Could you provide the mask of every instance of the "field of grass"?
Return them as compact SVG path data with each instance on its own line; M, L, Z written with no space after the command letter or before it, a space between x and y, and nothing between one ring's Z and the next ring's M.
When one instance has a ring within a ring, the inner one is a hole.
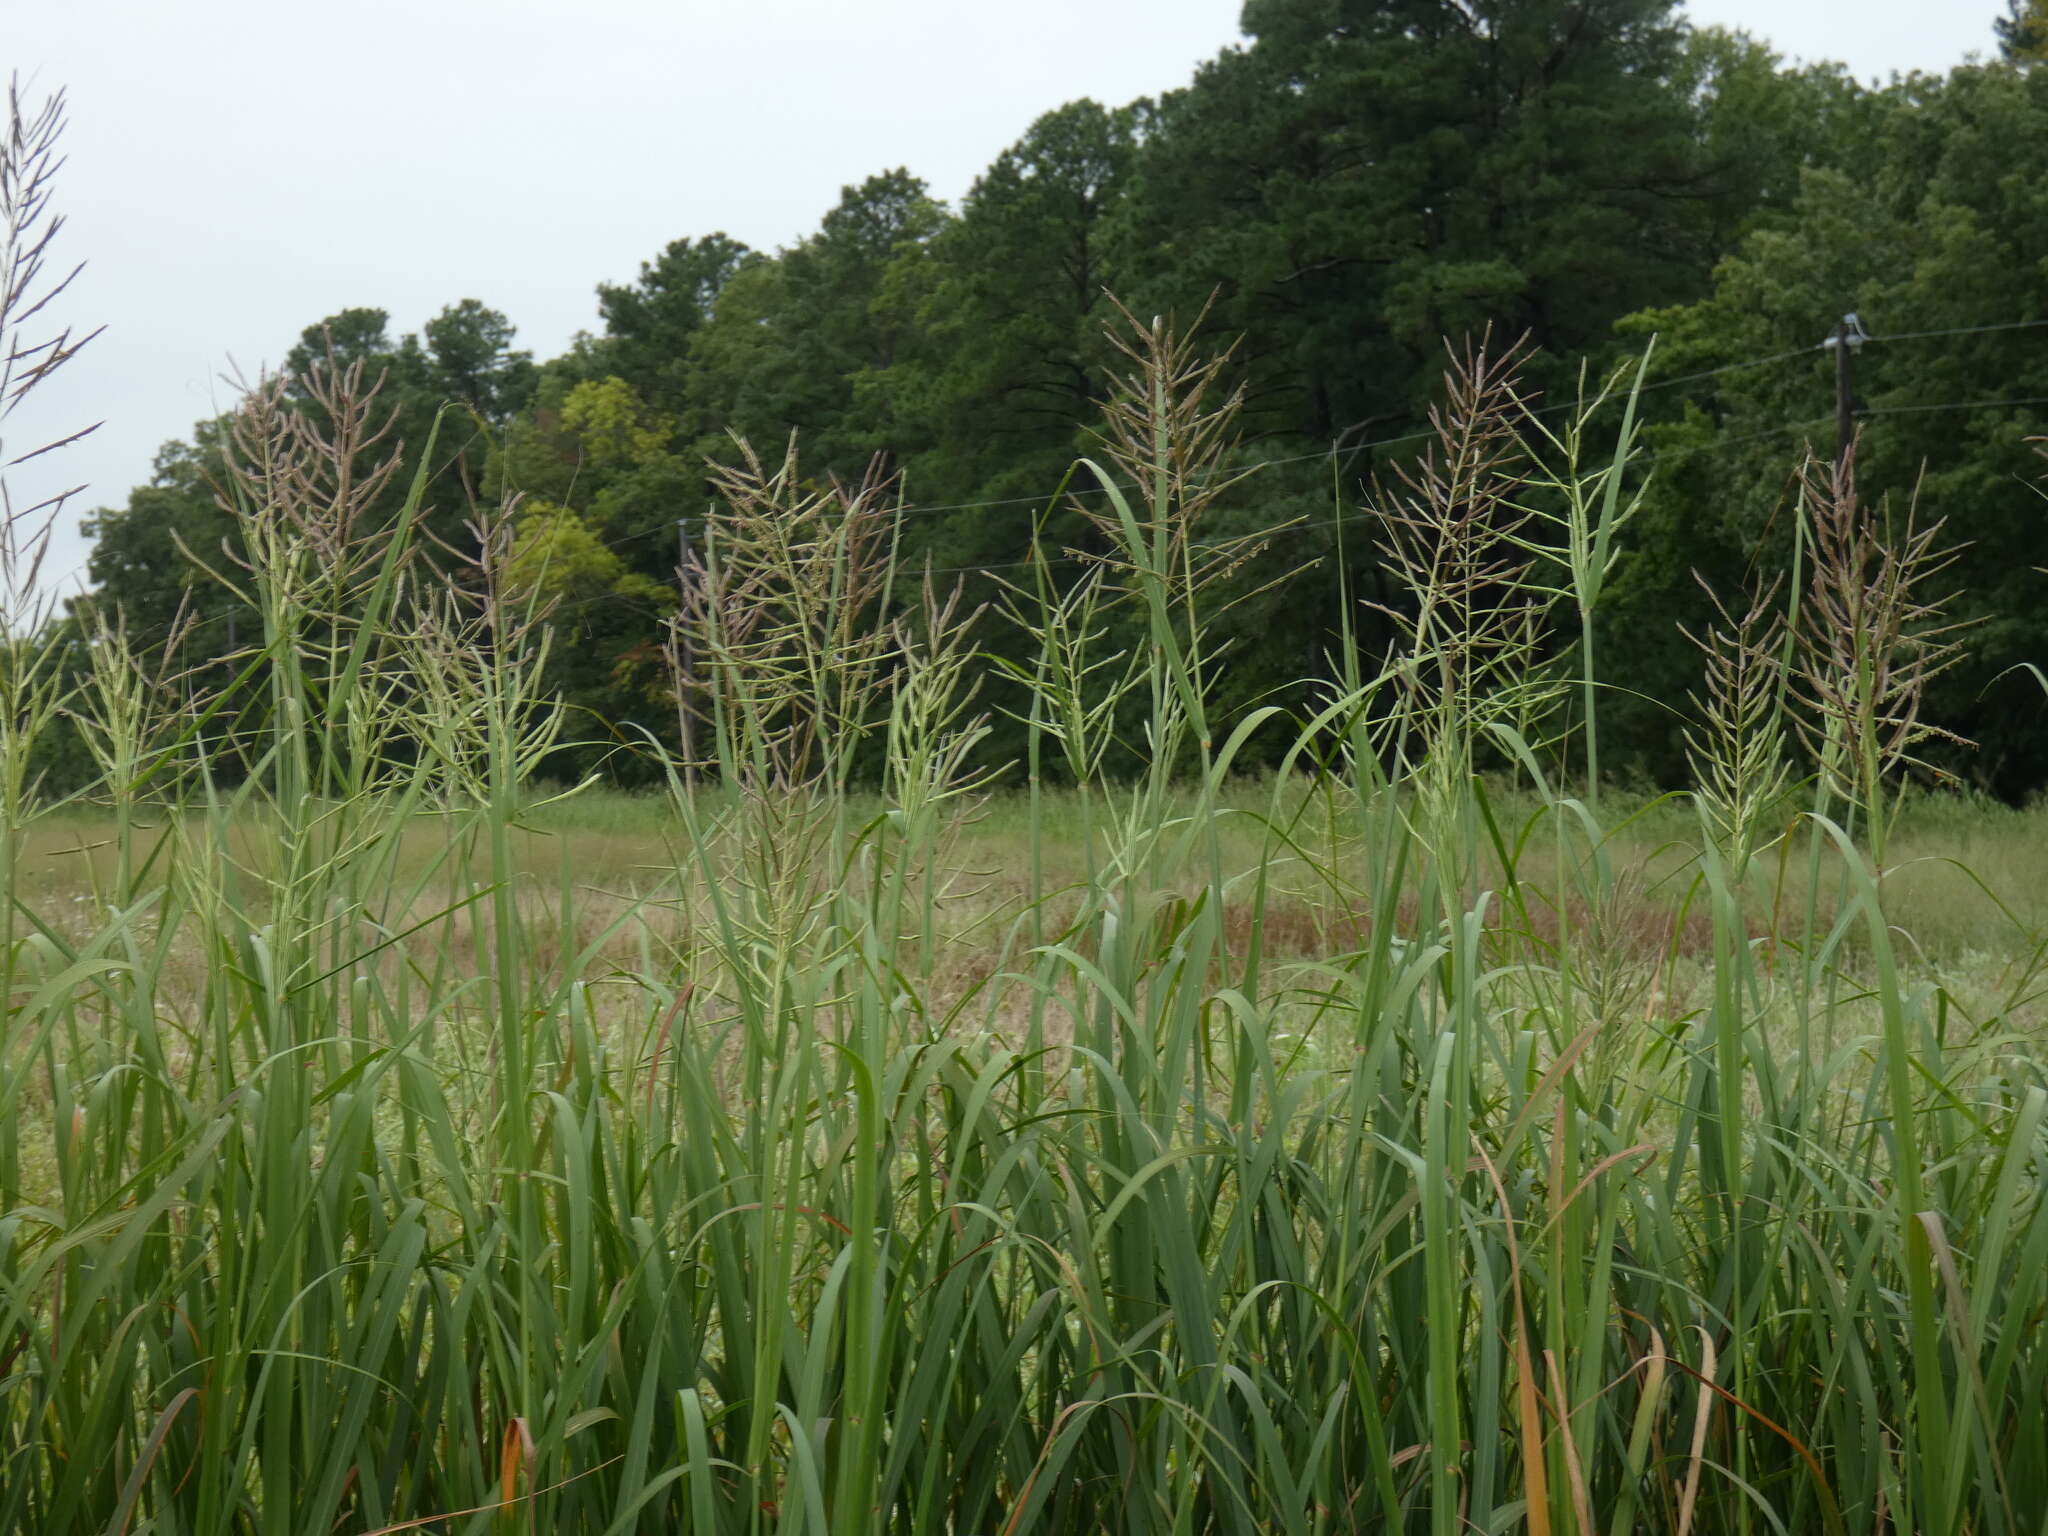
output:
M1937 984L1976 1022L2000 1016L2031 1027L2048 984L2036 981L2048 928L2048 894L2035 875L2048 865L2048 805L2017 808L1980 798L1949 794L1913 798L1900 818L1885 879L1885 914L1907 970ZM509 842L530 919L552 952L594 946L593 957L630 965L648 933L669 947L687 943L686 823L671 796L590 787L564 799L560 787L527 792ZM1249 941L1254 876L1266 877L1257 895L1259 939L1267 954L1286 961L1323 961L1358 949L1370 935L1368 843L1353 807L1333 806L1310 775L1283 786L1266 777L1228 781L1212 798L1176 793L1170 814L1214 817L1225 877L1224 942L1239 954ZM1066 787L1032 798L1017 788L984 793L958 808L942 852L933 914L940 1007L953 1007L997 965L1010 922L1032 905L1067 912L1090 880L1082 797ZM1695 985L1712 972L1712 922L1702 898L1699 820L1684 796L1608 795L1600 843L1614 883L1613 909L1599 913L1603 935L1626 950L1657 994L1660 1016L1673 1024L1700 1003ZM38 817L17 844L23 890L43 920L81 939L91 931L118 866L115 822L86 805ZM422 892L398 927L440 911L489 874L479 846L456 868L439 814L394 824L397 869ZM206 812L151 805L131 831L142 857L221 830L243 867L274 878L279 849L261 815L213 826ZM1808 896L1803 860L1772 850L1761 859L1753 938L1773 935ZM1538 838L1517 859L1513 879L1533 900L1535 936L1553 941L1561 881L1551 849ZM1526 836L1546 815L1541 798L1499 779L1477 785L1506 836ZM1273 850L1265 827L1275 814L1303 826L1312 856ZM180 948L162 981L199 990L205 974L203 955ZM848 796L848 822L863 826L888 809L877 794ZM1482 849L1480 883L1496 892L1507 882L1503 859ZM574 883L573 932L554 923L564 874ZM1418 917L1410 889L1396 916L1412 929ZM1579 923L1591 920L1582 897L1565 897ZM1780 820L1795 827L1802 808L1787 802ZM1192 878L1176 887L1186 900L1202 894ZM1835 894L1824 887L1818 897L1832 914Z
M1522 750L1562 687L1496 623L1517 597L1590 614L1614 521L1618 464L1547 481L1566 586L1491 563L1482 398L1446 416L1442 493L1417 488L1407 649L1385 675L1334 666L1316 716L1211 720L1199 522L1213 378L1159 331L1140 334L1110 445L1145 501L1105 498L1106 558L1078 589L1018 596L1033 767L1081 787L983 793L974 642L941 599L883 625L870 509L772 468L734 477L688 623L708 761L661 796L540 795L528 777L554 732L537 625L488 580L473 607L411 576L408 525L350 542L345 475L263 396L251 404L243 538L267 623L236 697L164 706L111 633L75 689L28 650L5 673L0 942L0 1529L41 1533L840 1533L1837 1532L2048 1532L2048 1095L2039 976L2048 813L1898 796L1884 701L1836 700L1815 780L1785 782L1778 694L1741 695L1698 795L1647 803L1536 782L1556 754ZM21 767L58 707L84 718L104 775L88 797L48 805ZM1150 766L1129 783L1099 773L1110 732L1139 730ZM1282 773L1232 776L1251 739L1280 746ZM198 746L231 736L246 773L217 779ZM1522 762L1522 789L1473 772L1485 749ZM1105 647L1111 608L1135 614L1140 644ZM1594 760L1588 719L1566 760Z

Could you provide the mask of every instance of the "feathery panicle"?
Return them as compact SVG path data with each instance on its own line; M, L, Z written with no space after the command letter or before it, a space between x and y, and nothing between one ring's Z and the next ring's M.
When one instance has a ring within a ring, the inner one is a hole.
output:
M1107 461L1138 490L1135 525L1148 550L1138 563L1171 572L1185 599L1229 575L1262 549L1276 529L1234 539L1197 541L1195 536L1212 504L1257 471L1227 467L1236 445L1245 387L1224 385L1236 346L1209 353L1196 343L1208 306L1185 328L1163 315L1145 325L1112 295L1111 301L1124 324L1108 328L1107 337L1129 366L1112 376L1098 436ZM1084 558L1101 563L1121 580L1137 571L1117 514L1092 498L1077 498L1076 504L1105 538L1109 552Z
M1940 542L1946 519L1920 523L1916 498L1909 501L1902 527L1893 528L1883 510L1866 506L1857 487L1854 447L1832 466L1809 454L1800 474L1800 502L1812 545L1811 575L1796 635L1796 676L1804 709L1793 718L1830 794L1864 816L1881 866L1888 821L1885 781L1900 769L1932 770L1916 750L1931 739L1967 747L1966 740L1921 718L1927 683L1962 660L1965 623L1947 616L1951 593L1931 591L1960 550Z
M702 698L717 727L712 764L734 781L789 786L845 782L854 748L876 728L878 692L897 641L879 613L893 580L896 497L877 460L859 484L813 483L801 476L794 437L772 471L748 443L737 439L738 463L710 465L717 500L706 523L700 570L693 573L671 633L688 638L693 675L678 678L678 687Z
M1698 720L1685 726L1684 736L1695 798L1738 877L1765 842L1766 819L1788 786L1790 771L1784 725L1786 620L1779 598L1783 578L1775 578L1750 595L1743 612L1733 615L1709 583L1696 575L1719 617L1700 634L1684 631L1702 655L1705 667Z
M1530 458L1515 425L1520 412L1517 378L1524 342L1496 351L1486 338L1449 353L1444 400L1431 409L1432 442L1416 463L1398 467L1393 483L1380 485L1371 505L1380 522L1382 558L1404 594L1400 604L1371 604L1391 620L1402 639L1403 727L1417 738L1404 751L1413 761L1443 753L1468 766L1473 740L1490 721L1512 719L1528 708L1530 687L1552 688L1536 665L1542 618L1553 600L1535 582L1536 558L1524 533L1532 515L1517 501Z

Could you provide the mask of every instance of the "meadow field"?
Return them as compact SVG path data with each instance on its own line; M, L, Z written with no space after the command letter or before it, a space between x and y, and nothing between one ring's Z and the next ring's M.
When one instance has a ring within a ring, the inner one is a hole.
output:
M325 378L326 426L259 390L238 419L239 581L264 614L230 685L199 695L104 623L82 671L16 645L1 684L0 1525L35 1533L822 1533L1851 1532L2048 1532L2048 1091L2041 998L2048 813L1911 790L1914 688L1943 633L1844 475L1809 479L1812 580L1784 626L1758 605L1705 642L1692 794L1628 797L1599 779L1593 615L1628 509L1629 426L1595 462L1567 430L1545 475L1507 468L1498 445L1529 427L1480 357L1455 365L1435 455L1380 509L1405 646L1381 666L1338 644L1311 708L1215 718L1205 602L1237 552L1199 538L1229 419L1217 369L1158 324L1128 334L1085 577L1055 588L1043 563L978 617L929 579L888 569L888 506L773 462L732 469L675 654L704 748L654 795L535 787L532 771L569 726L545 684L549 625L504 577L509 524L482 527L475 573L435 573L412 528L355 521L357 380ZM81 730L98 778L66 798L38 789L35 743L64 718ZM985 756L993 677L1027 728L1021 764ZM1809 628L1853 596L1859 624ZM1254 741L1280 768L1236 773Z
M1906 969L1938 986L1975 1021L2034 1025L2048 923L2048 898L2035 873L2048 865L2048 805L2015 807L1981 796L1942 792L1908 797L1893 838L1884 909ZM587 964L631 966L645 937L679 954L711 914L689 898L687 824L670 796L596 786L527 788L509 840L531 934L553 959L588 952ZM1264 774L1229 780L1206 802L1184 786L1172 792L1170 815L1216 817L1227 893L1222 905L1224 942L1238 953L1248 946L1255 894L1262 950L1285 962L1318 962L1360 949L1372 931L1367 843L1355 807L1329 802L1328 788L1306 773L1284 784ZM934 1007L960 1009L1006 960L1017 915L1035 906L1069 920L1091 876L1086 798L1063 785L1033 798L1015 786L978 793L950 822L936 880ZM1609 791L1602 804L1601 847L1615 886L1598 924L1640 974L1648 1017L1674 1028L1703 1001L1698 986L1712 976L1712 921L1702 896L1699 817L1685 795ZM76 803L36 818L17 845L23 888L41 919L80 942L94 930L119 869L119 827L101 809ZM1490 774L1474 787L1516 849L1512 879L1531 901L1528 936L1495 904L1487 916L1505 955L1519 936L1554 942L1561 898L1580 927L1595 919L1547 839L1529 837L1547 807L1527 786ZM156 804L139 813L130 835L145 861L197 839L225 841L243 868L273 879L280 850L266 817ZM410 919L424 918L490 878L482 848L451 856L439 813L392 822L396 870L426 893ZM1756 881L1753 942L1770 941L1811 895L1804 860L1771 850ZM206 972L203 953L174 947L167 979L196 1001ZM1265 828L1277 813L1314 841L1313 855L1273 850ZM857 788L847 797L849 822L865 826L890 809L878 794ZM1508 879L1507 857L1491 846L1481 850L1481 886L1498 892ZM1782 828L1795 828L1807 808L1790 798L1774 809ZM714 820L732 812L712 790L697 797ZM1824 882L1817 903L1832 918L1840 893ZM1172 886L1185 901L1201 896L1200 882L1187 877ZM1412 928L1418 911L1410 888L1397 919ZM1863 954L1853 933L1846 952Z

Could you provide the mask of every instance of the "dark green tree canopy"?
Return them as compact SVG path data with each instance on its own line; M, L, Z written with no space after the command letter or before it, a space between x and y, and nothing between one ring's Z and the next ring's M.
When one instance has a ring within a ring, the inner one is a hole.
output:
M507 317L471 298L445 308L424 326L423 335L431 365L430 383L451 399L468 405L489 420L501 423L530 396L537 379L531 354L511 347L516 331Z
M1832 453L1833 356L1816 345L1852 309L1875 338L1855 358L1859 489L1903 517L1912 503L1923 520L1944 517L1961 557L1951 573L1962 614L1982 621L1971 637L1970 660L1943 679L1929 701L1933 719L1982 747L1948 754L1949 769L2014 795L2041 782L2048 730L2037 691L2011 669L2048 657L2047 507L2033 482L2042 467L2028 440L2048 430L2048 261L2048 205L2036 178L2013 174L2012 147L2048 137L2048 75L1998 66L1964 66L1945 79L1922 77L1873 97L1873 145L1858 146L1850 163L1870 175L1810 165L1787 216L1762 222L1717 268L1712 294L1698 303L1643 312L1624 324L1632 336L1657 331L1669 373L1803 350L1805 354L1718 377L1676 401L1659 401L1659 479L1609 616L1618 634L1630 634L1631 688L1650 699L1679 699L1695 662L1674 624L1704 619L1687 579L1695 568L1729 592L1751 571L1789 565L1794 522L1787 483L1805 445ZM1675 716L1646 705L1634 728L1653 774L1676 774Z
M919 179L900 168L844 188L815 235L738 273L719 295L713 316L690 340L685 404L679 414L696 454L725 457L735 431L756 442L777 442L794 430L806 438L806 461L818 471L858 477L874 454L901 452L902 436L888 399L864 392L868 378L893 366L918 317L902 300L905 270L920 263L946 216Z
M1247 335L1258 428L1325 442L1413 416L1433 380L1442 339L1491 326L1560 354L1599 345L1620 313L1701 284L1714 256L1701 209L1732 201L1736 191L1713 174L1700 140L1698 107L1680 87L1686 56L1669 0L1505 0L1485 5L1409 0L1253 0L1243 17L1252 41L1205 66L1190 87L1165 99L1135 176L1134 245L1151 297L1220 291L1219 327Z
M1994 20L1994 30L2003 56L2013 63L2038 63L2048 60L2048 5L2042 0L2008 0L2008 15Z
M357 307L344 309L306 328L286 357L285 371L288 378L302 379L316 361L331 358L342 368L360 362L368 365L387 364L394 350L389 336L389 313L381 308Z
M917 460L912 476L927 499L1003 498L1056 484L1078 444L1078 433L1094 422L1105 383L1103 327L1112 315L1105 293L1120 283L1115 263L1116 220L1138 140L1142 108L1111 111L1084 99L1045 115L973 185L960 216L935 242L936 270L922 304L917 348L888 380L927 449ZM1027 522L1011 517L996 537L954 551L979 557L998 547L1014 550Z
M721 292L734 276L758 258L747 246L719 232L699 239L682 238L670 243L652 262L643 263L637 281L627 285L598 285L599 309L605 325L604 360L610 369L633 381L653 400L667 409L680 409L686 397L686 365L691 338L710 316Z

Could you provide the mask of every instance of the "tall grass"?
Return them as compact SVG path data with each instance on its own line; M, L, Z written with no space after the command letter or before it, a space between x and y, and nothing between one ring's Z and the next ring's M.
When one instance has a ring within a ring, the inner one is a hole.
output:
M2012 1019L1974 1029L1898 955L1881 872L1830 820L1807 818L1823 901L1784 903L1744 835L1701 821L1691 899L1711 920L1706 1001L1675 1020L1648 1006L1614 937L1633 900L1592 803L1544 784L1523 695L1525 627L1486 638L1496 604L1445 627L1421 558L1406 652L1381 676L1341 658L1314 718L1216 718L1203 507L1228 449L1231 406L1214 367L1160 325L1136 327L1100 465L1102 554L1067 596L1025 582L1006 605L1041 644L1018 670L1035 784L1062 763L1085 787L1082 873L1056 886L1039 860L966 986L949 967L947 914L974 879L947 851L985 765L972 617L936 590L889 619L891 513L881 486L818 488L790 461L730 475L690 608L687 690L708 734L699 787L672 765L673 857L592 931L570 840L550 881L517 853L531 765L562 725L539 683L546 628L506 575L502 524L481 527L474 573L434 572L417 538L418 480L395 527L360 527L366 478L400 472L377 435L374 382L328 364L306 382L312 413L260 392L243 415L232 498L246 546L221 570L265 615L236 691L198 706L247 771L213 777L179 686L124 664L116 629L69 707L95 722L120 858L82 924L37 907L10 856L0 1117L0 1529L30 1532L1157 1532L2022 1532L2048 1530L2048 1081ZM1561 526L1576 587L1513 564L1494 597L1596 601L1623 464L1531 474L1487 448L1518 431L1512 392L1453 388L1437 457L1390 528L1467 519L1466 571ZM1268 951L1262 920L1280 882L1313 886L1353 940L1304 961ZM1228 780L1257 732L1292 743L1262 811ZM1521 754L1539 793L1510 807L1471 771L1483 740ZM1135 718L1149 768L1131 783L1102 781L1103 744ZM848 791L863 748L883 765L879 805ZM1249 866L1222 853L1225 817L1261 851ZM6 737L11 784L40 714ZM10 840L45 813L13 792ZM1123 612L1140 642L1107 648Z

